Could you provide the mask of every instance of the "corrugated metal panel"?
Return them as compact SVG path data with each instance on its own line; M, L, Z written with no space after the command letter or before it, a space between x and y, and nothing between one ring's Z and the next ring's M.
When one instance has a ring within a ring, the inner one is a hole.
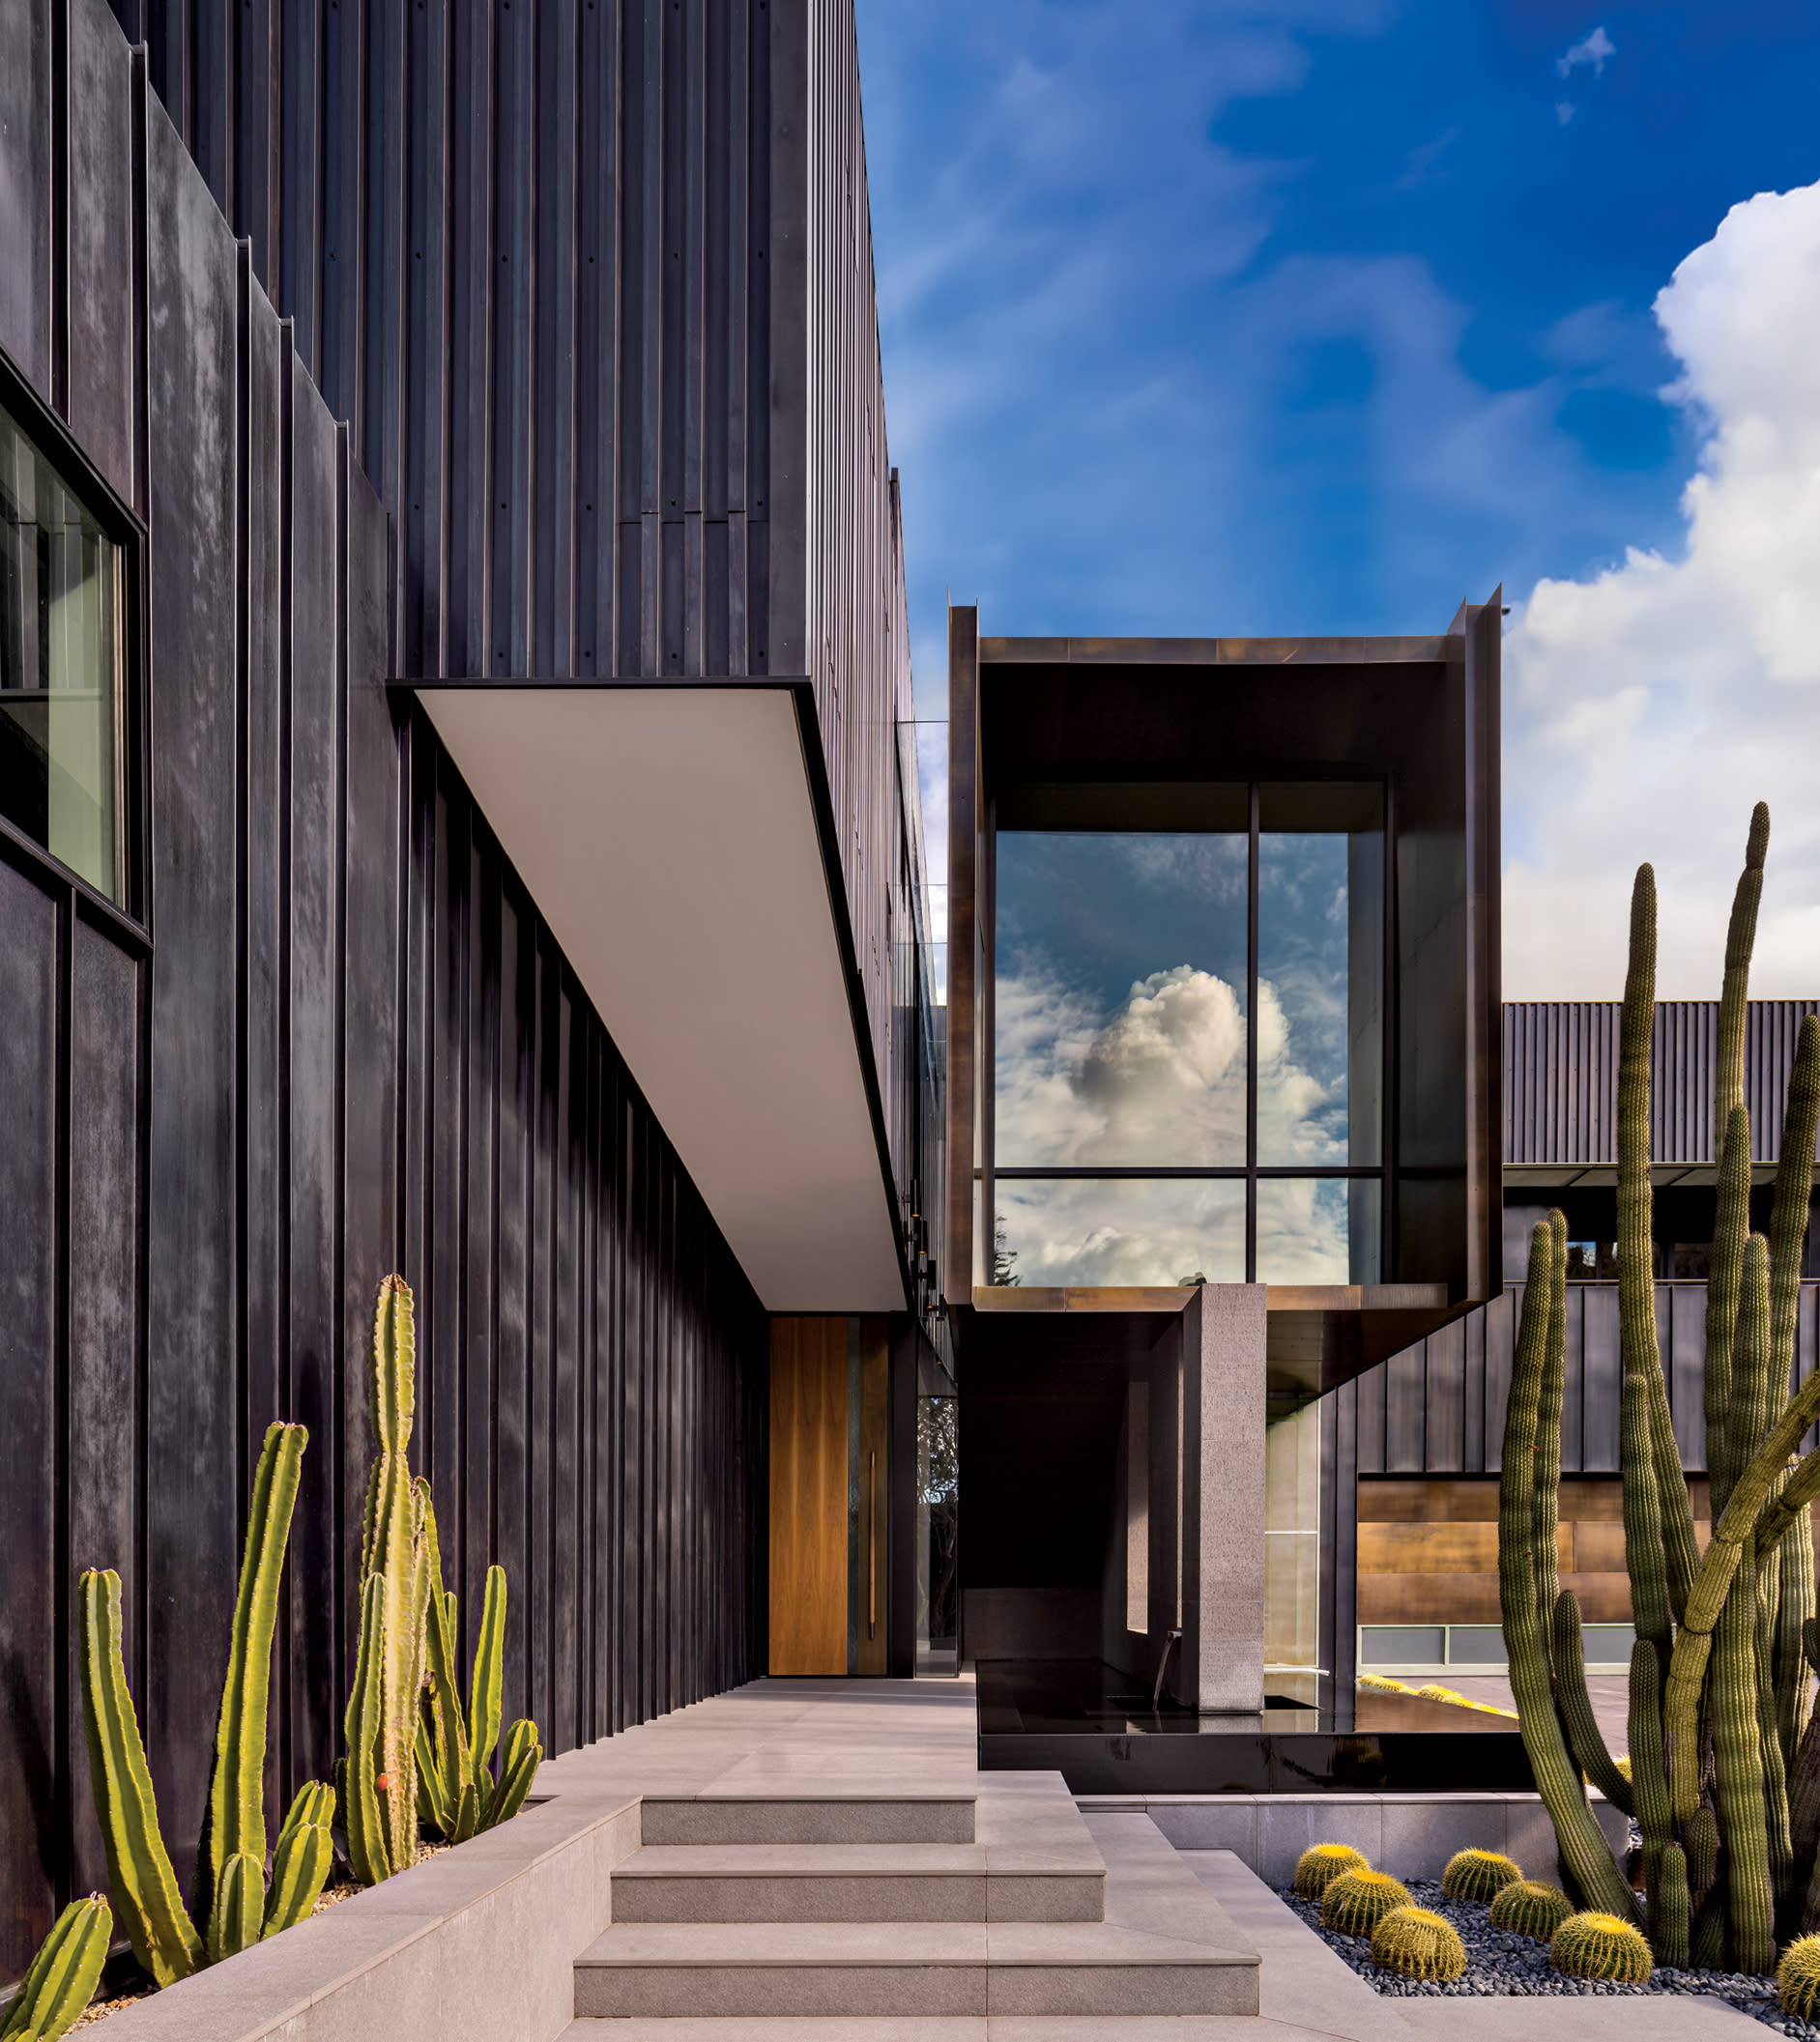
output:
M1498 1471L1512 1366L1524 1288L1520 1283L1358 1379L1358 1469L1361 1474L1479 1474ZM1618 1470L1623 1370L1618 1339L1617 1285L1576 1282L1568 1287L1566 1395L1563 1416L1562 1467L1567 1473L1604 1473ZM1658 1335L1676 1438L1688 1472L1705 1473L1703 1376L1707 1285L1676 1280L1656 1285ZM1820 1357L1820 1283L1803 1282L1797 1332L1796 1381L1805 1380Z
M1505 1165L1612 1165L1615 1162L1619 1002L1512 1002L1503 1006ZM1659 1164L1714 1162L1713 1107L1718 1002L1663 1002L1658 1004L1654 1032L1652 1084L1652 1156ZM1751 1001L1747 1016L1745 1088L1751 1120L1753 1159L1765 1164L1777 1161L1786 1093L1803 1018L1820 1009L1818 1000Z
M901 541L891 504L852 6L849 0L467 0L416 9L376 0L190 0L182 8L111 0L130 37L147 37L153 80L227 219L250 241L254 274L295 327L297 346L386 507L399 541L391 620L396 671L408 677L811 675L881 1096L891 1096L892 932L911 917L899 878L907 832L893 725L910 714Z
M509 1569L506 1711L534 1713L554 1752L734 1684L763 1668L766 1320L674 1151L426 723L387 697L391 548L385 513L101 0L67 0L67 41L46 33L55 0L0 13L0 187L36 213L0 220L21 259L0 278L0 337L123 495L150 516L154 941L125 927L14 834L0 829L0 1094L7 1101L0 1319L0 1625L10 1686L0 1720L0 1981L15 1978L61 1903L107 1881L90 1801L73 1660L75 1569L113 1565L125 1582L129 1670L182 1878L201 1826L252 1455L274 1415L309 1425L274 1670L271 1806L335 1757L348 1686L362 1489L372 1452L363 1395L374 1284L394 1267L412 1278L420 1304L417 1462L435 1481L445 1563L471 1642L489 1559ZM69 108L66 159L47 153L52 100ZM172 36L199 11L168 10Z

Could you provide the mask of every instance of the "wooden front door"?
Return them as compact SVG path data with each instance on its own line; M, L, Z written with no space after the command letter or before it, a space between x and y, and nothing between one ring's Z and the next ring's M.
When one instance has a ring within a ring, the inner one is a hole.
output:
M774 1675L845 1675L848 1671L849 1599L849 1320L844 1317L775 1318L771 1325L769 1472L769 1672Z

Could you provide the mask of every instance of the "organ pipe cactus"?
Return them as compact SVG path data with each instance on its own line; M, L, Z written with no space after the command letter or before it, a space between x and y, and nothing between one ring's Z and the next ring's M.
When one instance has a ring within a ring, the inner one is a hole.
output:
M56 2042L89 2005L106 1957L113 1919L106 1900L96 1894L66 1907L29 1967L0 2026L0 2042Z
M427 1482L413 1481L407 1455L415 1418L416 1350L413 1294L402 1279L392 1274L380 1282L375 1309L368 1408L379 1449L366 1492L360 1584L361 1619L353 1686L343 1723L346 1741L346 1833L350 1867L360 1884L374 1884L416 1863L419 1849L416 1732L424 1669L425 1614L430 1591Z
M1812 1727L1812 1675L1820 1660L1809 1511L1820 1491L1820 1452L1798 1461L1799 1443L1820 1413L1820 1370L1793 1384L1799 1282L1820 1114L1820 1018L1804 1021L1794 1063L1768 1237L1750 1232L1751 1129L1742 1085L1748 974L1769 838L1768 809L1756 809L1731 915L1718 1024L1714 1126L1720 1132L1703 1387L1713 1535L1700 1552L1662 1373L1655 1315L1649 1111L1655 996L1655 880L1643 866L1633 893L1618 1082L1618 1265L1623 1380L1620 1430L1626 1556L1637 1637L1631 1678L1629 1778L1609 1759L1587 1706L1577 1607L1570 1593L1545 1607L1554 1574L1539 1541L1554 1523L1552 1501L1535 1493L1558 1481L1558 1423L1565 1359L1559 1333L1563 1220L1536 1227L1506 1424L1500 1516L1500 1588L1512 1679L1533 1771L1554 1823L1562 1864L1585 1906L1632 1921L1632 1900L1585 1805L1580 1770L1641 1826L1648 1925L1659 1961L1770 1971L1777 1942L1820 1914L1820 1739Z
M1535 1225L1510 1390L1502 1460L1498 1548L1501 1606L1511 1682L1517 1706L1520 1732L1536 1784L1554 1826L1561 1863L1580 1894L1607 1912L1631 1919L1635 1904L1585 1798L1580 1771L1572 1760L1554 1700L1531 1551L1538 1417L1545 1376L1554 1365L1550 1352L1551 1289L1556 1277L1555 1229L1546 1222Z
M299 1919L312 1909L330 1868L329 1828L334 1807L332 1791L315 1783L300 1792L279 1838L270 1897L267 1890L264 1784L271 1654L282 1563L307 1433L301 1425L274 1424L267 1432L255 1478L217 1728L207 1822L197 1865L196 1920L185 1905L160 1830L155 1793L125 1672L120 1580L112 1570L87 1570L79 1582L81 1675L92 1783L116 1907L137 1959L161 1988Z
M502 1567L489 1568L465 1720L457 1686L455 1648L458 1631L458 1603L453 1594L445 1592L434 1514L425 1498L426 1527L432 1586L426 1622L428 1674L423 1712L415 1732L419 1820L454 1843L509 1819L521 1807L543 1756L534 1722L515 1720L507 1733L496 1781L492 1759L500 1734L506 1582Z

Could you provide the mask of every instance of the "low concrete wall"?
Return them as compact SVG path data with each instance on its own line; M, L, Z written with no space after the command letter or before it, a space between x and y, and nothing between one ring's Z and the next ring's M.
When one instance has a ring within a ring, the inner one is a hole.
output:
M581 1791L527 1808L518 1817L104 2021L106 2042L552 2042L574 2019L574 1959L609 1925L611 1871L640 1846L639 1798Z
M1363 1852L1374 1867L1402 1879L1436 1880L1454 1852L1473 1847L1503 1852L1520 1864L1527 1876L1560 1883L1554 1835L1547 1813L1536 1795L1349 1795L1081 1798L1083 1810L1143 1810L1171 1843L1181 1850L1229 1850L1267 1885L1286 1887L1301 1853L1315 1843L1346 1843ZM1591 1803L1613 1849L1622 1852L1628 1835L1628 1819L1597 1794Z

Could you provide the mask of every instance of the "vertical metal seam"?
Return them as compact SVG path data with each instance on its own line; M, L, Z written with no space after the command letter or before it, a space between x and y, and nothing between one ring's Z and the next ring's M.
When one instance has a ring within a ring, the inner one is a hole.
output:
M1258 783L1254 780L1248 786L1246 1090L1245 1282L1257 1281L1257 1214L1258 1027L1257 1022L1259 915L1260 800Z
M58 1909L71 1900L73 1884L72 1704L69 1676L72 1627L71 1560L71 1481L72 1469L72 1363L74 1188L73 1181L73 1126L74 926L77 909L74 888L64 884L54 895L56 952L53 1186L55 1201L53 1266L52 1578L50 1597L52 1617L52 1882Z

